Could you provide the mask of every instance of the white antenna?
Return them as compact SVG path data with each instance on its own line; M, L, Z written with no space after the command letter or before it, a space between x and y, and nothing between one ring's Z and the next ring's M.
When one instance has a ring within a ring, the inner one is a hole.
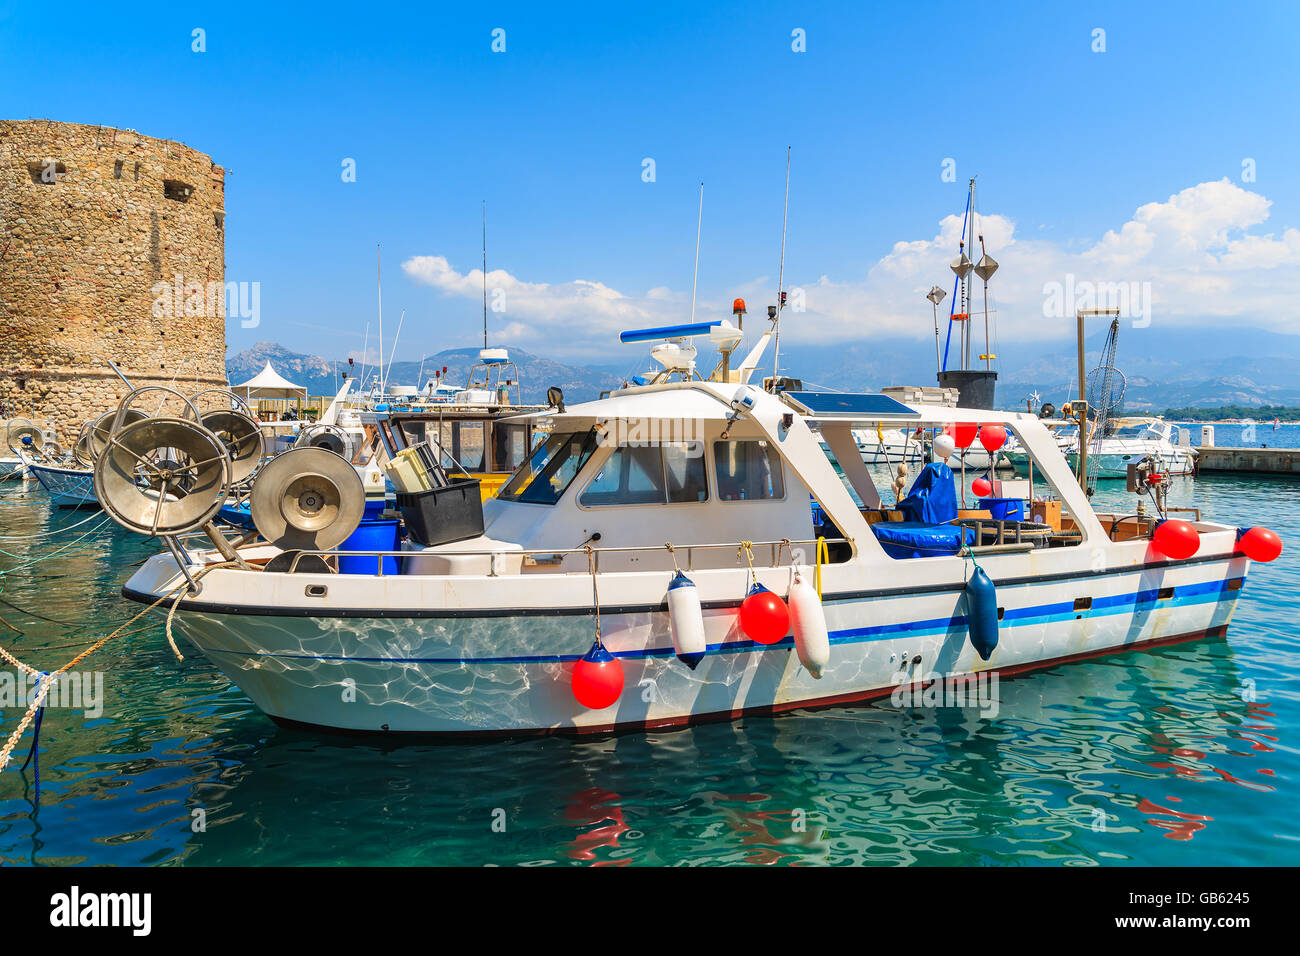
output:
M698 281L698 265L702 219L702 205L704 185L702 181L700 185L699 206L699 212L697 222L697 240L695 252L695 256L694 277L693 281L690 320L693 324L695 315L696 292Z
M382 303L382 280L380 256L380 244L377 242L377 270L378 292L378 321L379 329L378 368L380 392L384 391L384 374L382 354L383 346Z
M482 275L483 281L483 317L484 349L488 348L487 314L486 263L486 201L483 199L482 208L482 241L483 263Z
M779 373L779 324L784 304L783 283L783 269L788 217L788 201L791 147L787 146L787 170L785 188L785 198L783 212L783 225L778 282L778 298L776 319L774 325L774 360L773 373L774 379Z

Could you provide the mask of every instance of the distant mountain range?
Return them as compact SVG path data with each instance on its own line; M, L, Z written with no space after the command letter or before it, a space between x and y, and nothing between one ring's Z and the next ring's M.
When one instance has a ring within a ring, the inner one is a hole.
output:
M1116 364L1126 378L1124 409L1132 413L1159 412L1171 407L1261 406L1266 405L1300 406L1300 336L1237 328L1216 337L1204 330L1121 329ZM781 345L782 371L803 378L807 387L843 391L867 391L894 384L932 384L935 380L935 361L931 343L902 338L821 345ZM1058 405L1074 394L1077 362L1073 344L1004 342L999 344L997 402L1004 408L1020 408L1032 392ZM571 365L512 347L509 354L517 364L524 402L541 402L549 386L560 386L569 401L588 401L650 366L646 349L628 349L623 363L595 366ZM285 377L308 388L310 395L334 394L349 368L347 361L294 352L278 344L266 342L227 357L227 373L233 384L254 376L268 361ZM450 349L413 361L394 362L388 376L390 383L415 385L422 368L425 381L445 367L448 382L462 385L478 358L478 348ZM1087 338L1087 369L1095 365L1105 332L1101 326ZM699 367L711 369L711 355L701 354ZM354 365L349 374L360 375L366 370Z
M349 365L347 360L330 361L318 356L295 353L278 344L263 342L227 358L227 374L231 384L246 381L255 375L270 361L275 370L296 384L304 385L312 396L334 394L342 384L344 373L354 378L365 375L368 382L373 381L376 366ZM596 398L601 391L618 387L625 379L608 371L568 365L512 347L509 358L516 364L523 403L542 403L548 387L559 386L569 401L583 401ZM423 383L445 369L445 378L452 385L465 385L471 368L478 362L479 348L449 349L414 361L394 361L387 372L390 384L415 385L422 375Z

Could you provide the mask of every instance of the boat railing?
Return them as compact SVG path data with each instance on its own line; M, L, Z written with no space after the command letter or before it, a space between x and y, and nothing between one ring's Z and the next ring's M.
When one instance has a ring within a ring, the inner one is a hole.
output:
M781 559L807 566L815 563L819 542L824 543L833 555L842 546L854 547L851 538L824 538L819 539L756 541L701 544L659 545L557 549L553 548L511 550L476 549L434 550L295 550L285 573L295 573L304 558L375 558L378 576L385 576L385 559L410 560L426 555L437 557L476 557L488 559L488 577L502 576L498 568L506 559L534 558L532 567L539 570L554 569L552 573L578 573L562 571L565 557L590 555L596 573L601 573L601 556L665 553L671 556L670 564L675 562L685 571L695 571L695 552L737 551L737 567L744 567L744 547L748 547L755 556L754 563L758 567L757 552L766 551L771 561L763 567L776 568L786 566ZM202 541L210 548L211 541L203 533L180 536L178 542L187 554L192 550L185 543L191 540ZM265 542L241 539L235 546L237 550L264 546ZM803 561L793 562L796 548L803 552ZM685 553L684 563L676 557ZM580 573L589 573L585 567Z

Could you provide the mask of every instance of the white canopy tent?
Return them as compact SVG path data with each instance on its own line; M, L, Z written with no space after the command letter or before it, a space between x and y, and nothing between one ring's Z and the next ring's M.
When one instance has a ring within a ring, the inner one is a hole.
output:
M278 417L285 407L280 405L279 412L273 411L277 406L267 406L261 403L268 401L296 401L298 409L298 417L301 418L303 401L307 396L306 386L297 385L287 380L272 368L271 363L267 361L265 368L250 380L231 387L233 392L258 408L258 418L266 421L268 414Z
M250 380L232 387L232 391L249 401L260 399L304 399L308 393L306 387L297 385L287 380L274 370L268 360L264 369Z

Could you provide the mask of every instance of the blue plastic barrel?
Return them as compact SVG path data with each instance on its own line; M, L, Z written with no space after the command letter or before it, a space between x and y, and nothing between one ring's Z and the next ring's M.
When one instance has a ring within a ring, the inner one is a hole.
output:
M979 504L982 509L989 511L993 519L1024 521L1024 499L1013 498L989 497L979 499Z
M363 520L372 520L379 519L388 504L385 497L377 496L366 498L363 515Z
M358 527L340 547L340 551L394 551L398 549L398 531L400 523L398 519L374 519L361 521ZM340 574L378 575L380 558L373 555L340 555L338 561ZM390 555L382 558L384 575L399 574L397 557Z

